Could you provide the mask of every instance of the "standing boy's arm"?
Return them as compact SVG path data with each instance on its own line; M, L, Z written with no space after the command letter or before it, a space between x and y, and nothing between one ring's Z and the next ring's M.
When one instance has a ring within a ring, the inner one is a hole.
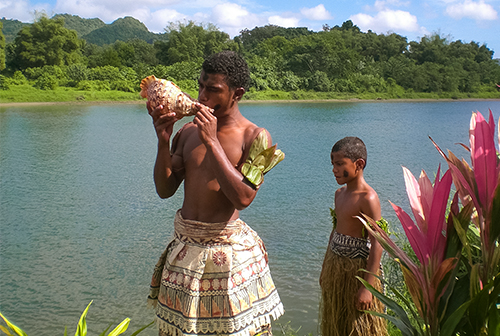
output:
M165 114L162 113L163 106L161 105L154 109L151 108L148 101L147 105L147 109L153 120L153 124L157 133L158 143L157 155L154 167L154 180L157 193L161 198L167 198L173 195L176 191L184 178L184 171L178 167L174 167L182 164L182 159L173 160L173 154L170 149L170 141L173 131L173 126L177 119L174 112L172 112ZM178 135L174 139L174 144L178 139Z
M376 277L372 274L377 274L380 267L380 262L383 250L383 249L379 242L373 236L369 235L371 244L369 256L367 260L366 271L363 277L372 287L375 283ZM368 195L366 207L363 212L364 213L377 221L381 219L381 208L378 196L373 190L373 194ZM366 310L370 309L373 298L372 294L363 285L359 288L356 305L359 310Z

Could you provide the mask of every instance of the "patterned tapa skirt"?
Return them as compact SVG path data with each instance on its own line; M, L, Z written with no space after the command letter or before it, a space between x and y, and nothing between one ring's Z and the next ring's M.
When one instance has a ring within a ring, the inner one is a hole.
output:
M362 277L365 273L359 269L365 269L369 250L369 240L340 234L335 231L325 255L320 281L322 294L320 308L321 336L387 336L386 321L382 318L357 310L355 302L359 288L364 285L354 276ZM385 307L378 299L373 297L372 310L383 314ZM381 291L383 287L377 278L374 288Z
M179 209L174 220L175 235L161 256L154 270L148 302L156 306L157 323L161 333L168 335L225 335L250 336L269 327L272 319L276 319L285 312L270 274L266 249L258 234L241 220L219 223L207 223L183 219Z

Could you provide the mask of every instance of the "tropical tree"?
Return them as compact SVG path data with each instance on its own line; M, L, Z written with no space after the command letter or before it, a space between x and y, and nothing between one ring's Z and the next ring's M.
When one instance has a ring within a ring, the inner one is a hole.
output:
M162 60L162 64L169 65L183 61L197 61L217 52L224 50L232 50L236 46L230 39L228 34L221 31L213 24L209 24L205 26L201 25L197 25L193 20L186 23L171 23L165 30L168 40L162 47L164 54Z
M14 66L18 69L25 69L31 67L41 67L45 65L67 65L81 62L81 53L82 41L77 36L76 31L71 30L64 28L64 21L62 18L52 19L42 16L39 20L31 25L23 27L19 32L15 40L14 58Z
M5 63L6 57L5 48L6 46L5 37L2 31L3 25L2 21L1 23L0 21L0 71L4 70L6 66Z

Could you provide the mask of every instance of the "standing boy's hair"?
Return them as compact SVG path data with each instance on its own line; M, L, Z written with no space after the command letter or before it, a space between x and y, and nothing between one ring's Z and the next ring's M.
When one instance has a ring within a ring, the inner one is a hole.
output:
M222 51L207 58L202 65L202 69L209 74L222 74L225 76L227 85L232 89L242 87L248 92L250 81L250 73L247 62L237 53L233 51Z
M366 167L367 159L367 152L366 147L364 143L360 138L356 137L346 137L336 142L332 148L332 153L341 151L345 154L343 155L348 158L354 162L359 159L363 159L365 162L363 169Z

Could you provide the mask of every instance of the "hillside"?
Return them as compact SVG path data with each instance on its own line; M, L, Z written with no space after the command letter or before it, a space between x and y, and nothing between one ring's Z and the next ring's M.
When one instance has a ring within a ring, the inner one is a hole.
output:
M64 14L57 14L52 17L54 18L58 18L60 17L64 19L66 28L71 29L76 31L79 37L82 37L90 33L95 30L107 26L100 18L86 19L82 18L76 15Z
M131 17L117 19L117 20L110 24L94 30L87 34L82 36L87 42L100 45L112 44L118 40L125 41L132 39L139 39L151 43L156 39L158 39L159 34L151 33L143 23L136 19Z
M166 40L166 34L158 34L150 32L144 24L138 20L132 17L119 18L110 24L106 24L101 20L97 18L87 19L74 15L66 14L56 14L53 18L62 17L65 21L65 27L76 31L79 37L89 42L100 46L116 42L117 40L126 41L133 39L139 39L151 43L155 40ZM2 30L6 39L6 43L13 42L22 27L30 24L19 21L2 18L3 28Z
M11 19L7 19L4 17L0 19L0 20L3 24L2 32L4 33L6 43L9 43L14 41L17 34L21 29L24 26L29 25L29 23L24 23L20 21Z

